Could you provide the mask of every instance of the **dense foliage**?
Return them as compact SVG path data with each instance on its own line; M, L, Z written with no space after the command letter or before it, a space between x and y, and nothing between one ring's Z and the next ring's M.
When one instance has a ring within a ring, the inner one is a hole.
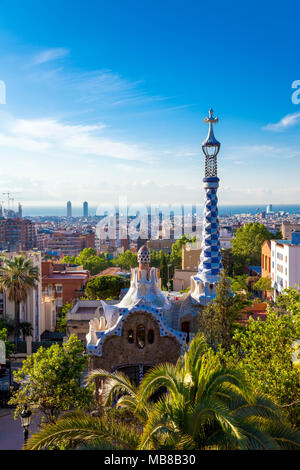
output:
M181 269L182 265L182 247L187 243L192 243L196 241L196 237L191 237L184 235L179 239L177 239L175 243L172 246L170 260L174 267L175 268Z
M300 314L277 313L277 309L269 307L266 321L250 319L246 327L234 330L233 343L229 351L222 351L220 355L222 360L228 366L232 366L243 371L253 389L258 392L267 394L287 409L294 423L300 424L299 420L300 404L300 371L292 365L293 342L300 338Z
M213 302L207 305L199 315L199 329L204 334L209 345L216 349L221 346L228 348L232 339L232 331L234 324L238 318L241 311L246 305L247 303L242 297L232 294L230 279L228 279L223 270L221 273L220 279L216 287L216 296Z
M253 265L257 266L261 264L261 247L264 241L274 238L274 235L268 231L266 227L262 224L256 222L254 223L250 223L238 229L232 242L232 246L233 264L234 274L243 274L249 265Z
M64 333L66 333L67 322L66 315L72 308L73 306L70 302L66 302L62 307L60 311L57 313L56 320L56 331Z
M183 450L270 449L294 449L300 447L300 433L292 430L279 407L264 395L255 394L239 370L222 366L213 351L208 349L203 337L197 336L191 344L188 352L179 359L176 365L164 364L151 368L137 388L124 374L117 372L112 374L102 370L94 370L89 377L89 381L99 378L106 378L102 402L104 409L110 410L114 403L129 413L127 420L119 419L116 413L104 412L100 418L81 413L76 413L62 417L55 425L46 426L38 433L32 436L27 445L27 449L37 450L65 442L72 446L90 444L93 449ZM151 397L160 390L166 390L155 402Z
M93 386L83 387L81 382L83 373L87 365L87 356L83 354L84 348L82 342L72 335L67 342L62 345L56 344L47 349L40 347L37 352L26 358L21 369L14 373L14 381L19 384L18 390L13 393L13 395L9 403L16 406L15 417L19 416L25 404L32 410L39 410L42 414L46 422L52 422L56 420L62 411L73 409L87 409L93 404Z
M105 276L100 276L90 279L86 285L85 290L86 297L90 300L95 300L100 299L104 300L109 298L113 298L115 299L119 298L122 289L129 287L129 280L120 276L108 275Z
M0 340L4 341L5 345L6 357L6 359L9 359L11 355L14 351L15 350L15 346L12 343L8 342L8 332L6 328L0 328Z
M131 270L130 269L138 266L137 255L136 253L132 253L130 250L126 250L125 252L120 254L117 259L116 258L115 264L123 269L127 270Z
M253 288L255 291L262 292L260 291L266 292L270 292L273 290L271 284L271 278L265 277L261 277L256 283L254 283Z
M97 255L95 248L84 248L77 257L68 255L64 257L62 261L67 264L83 265L83 269L88 270L91 275L95 275L99 273L109 267L113 265L113 263L106 255L102 253Z

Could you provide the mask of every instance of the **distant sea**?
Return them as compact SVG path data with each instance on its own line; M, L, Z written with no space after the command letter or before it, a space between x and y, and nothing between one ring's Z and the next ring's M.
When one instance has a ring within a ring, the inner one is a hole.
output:
M39 206L23 206L23 216L66 216L66 206L47 206L43 207ZM266 205L231 205L223 206L221 205L218 207L220 216L222 216L247 213L245 214L254 214L266 210ZM300 204L296 205L277 205L273 204L271 209L275 212L283 211L292 214L300 214ZM102 215L106 209L111 214L112 208L110 207L102 207L100 212L96 206L89 206L89 213L91 216L96 215ZM72 214L74 217L83 216L83 211L82 206L72 206ZM181 214L181 206L171 206L175 214ZM202 206L197 204L196 209L198 214L201 214L202 210ZM191 205L186 205L186 211L191 212Z

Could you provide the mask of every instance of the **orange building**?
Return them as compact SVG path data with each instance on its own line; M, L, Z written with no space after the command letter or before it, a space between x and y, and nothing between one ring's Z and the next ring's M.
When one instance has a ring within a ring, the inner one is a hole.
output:
M261 276L264 278L271 278L271 242L270 240L266 240L262 245L261 252ZM269 292L264 292L264 295L267 297L271 295L271 293Z
M80 271L76 270L73 271L67 270L62 271L60 267L56 270L56 265L51 261L42 261L42 284L43 294L51 296L55 298L57 307L60 308L67 302L71 302L77 299L83 295L85 286L90 276L88 271L84 270Z
M261 253L261 261L262 277L267 277L271 278L271 242L268 240L262 244Z

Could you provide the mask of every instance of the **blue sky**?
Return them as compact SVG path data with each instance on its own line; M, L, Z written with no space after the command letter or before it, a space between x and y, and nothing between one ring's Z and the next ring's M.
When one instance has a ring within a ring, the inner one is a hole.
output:
M214 132L222 144L219 156L220 204L300 204L300 104L292 103L292 82L300 79L299 2L292 1L287 4L264 1L247 2L143 0L78 1L0 0L0 79L6 84L6 104L0 104L0 192L11 191L17 200L29 205L63 205L68 198L76 205L87 199L91 204L116 203L118 196L127 196L129 203L203 203L203 192L201 182L204 168L201 144L208 131L203 121L211 105L220 119Z

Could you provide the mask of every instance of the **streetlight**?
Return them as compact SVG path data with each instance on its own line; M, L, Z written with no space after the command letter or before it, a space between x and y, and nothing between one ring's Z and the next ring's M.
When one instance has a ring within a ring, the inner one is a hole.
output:
M24 444L26 444L28 437L28 433L29 433L28 429L31 421L31 417L32 413L31 411L27 409L27 405L25 403L24 408L20 415L21 417L21 422L23 429L24 440Z

